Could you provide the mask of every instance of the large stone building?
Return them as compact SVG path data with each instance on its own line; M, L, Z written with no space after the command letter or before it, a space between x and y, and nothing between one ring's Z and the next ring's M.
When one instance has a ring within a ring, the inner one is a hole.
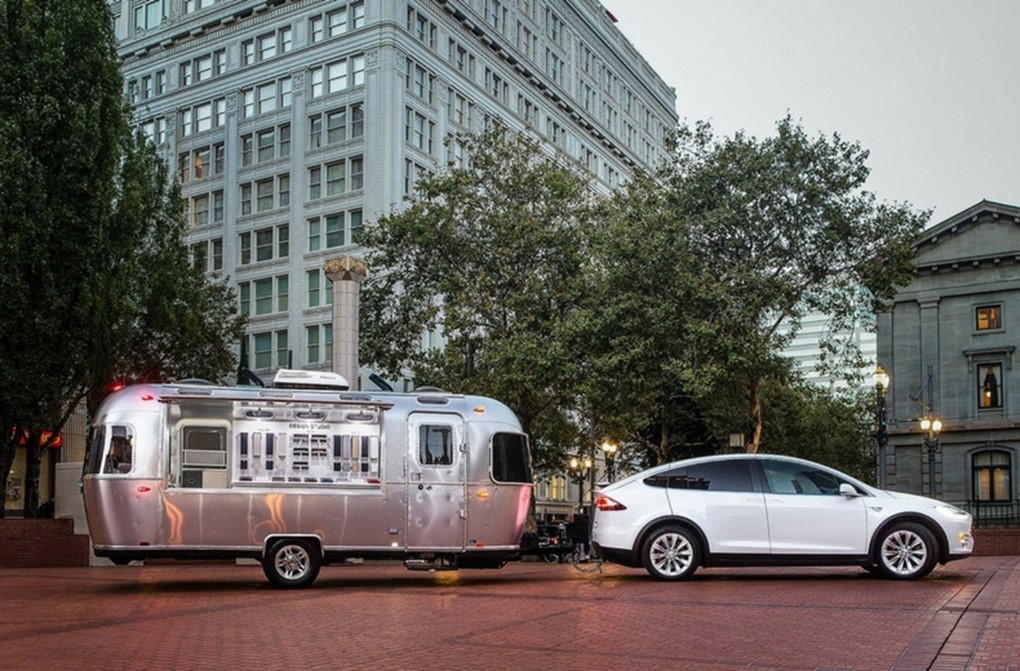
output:
M665 156L664 135L676 125L675 96L619 31L612 16L595 0L112 0L123 68L138 123L162 148L181 181L191 223L190 239L196 264L228 278L237 288L242 311L250 316L248 349L255 372L266 373L281 367L329 368L332 345L330 285L322 269L325 259L355 251L361 226L401 205L420 175L458 159L458 148L443 141L455 132L478 131L493 119L538 138L551 151L558 151L592 173L604 192L628 178L634 168L654 166Z
M1014 366L1020 323L1020 207L984 201L926 230L916 244L916 274L912 284L900 291L888 309L878 316L878 361L892 376L888 394L889 446L882 464L888 488L934 496L971 510L982 521L992 518L1018 518L1017 487L1020 464L1020 367ZM927 432L920 425L926 418L930 423Z

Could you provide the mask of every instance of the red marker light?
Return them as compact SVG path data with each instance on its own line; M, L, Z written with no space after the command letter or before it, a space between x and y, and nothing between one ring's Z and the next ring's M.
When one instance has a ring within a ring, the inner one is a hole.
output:
M142 401L150 401L154 399L154 396L150 394L143 394L141 398Z
M146 493L150 491L151 491L150 487L142 485L142 486L137 487L137 491L141 493Z

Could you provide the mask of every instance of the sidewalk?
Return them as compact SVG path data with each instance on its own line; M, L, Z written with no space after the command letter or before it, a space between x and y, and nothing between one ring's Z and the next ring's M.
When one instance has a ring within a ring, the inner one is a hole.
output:
M241 669L294 667L304 669L597 669L787 670L910 669L1003 671L1020 668L1020 557L977 557L940 567L924 581L904 583L876 579L860 569L708 569L686 583L660 583L640 571L606 564L602 573L582 573L567 565L515 562L500 570L433 573L407 572L399 563L325 567L312 590L286 591L270 588L258 566L180 564L99 568L0 570L0 664L5 669Z

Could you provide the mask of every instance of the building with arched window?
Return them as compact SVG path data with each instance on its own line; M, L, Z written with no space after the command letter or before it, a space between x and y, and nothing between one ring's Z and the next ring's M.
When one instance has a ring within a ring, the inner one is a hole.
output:
M916 244L916 276L878 316L878 362L892 376L888 394L889 446L879 464L888 489L931 495L971 510L980 524L1020 523L1020 369L1013 364L1020 332L1020 207L983 201L926 230Z

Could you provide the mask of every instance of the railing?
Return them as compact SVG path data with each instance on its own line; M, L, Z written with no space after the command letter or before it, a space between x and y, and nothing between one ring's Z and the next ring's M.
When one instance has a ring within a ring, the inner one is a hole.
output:
M964 507L974 516L974 527L979 528L999 528L1020 527L1020 500L999 501L971 500Z

